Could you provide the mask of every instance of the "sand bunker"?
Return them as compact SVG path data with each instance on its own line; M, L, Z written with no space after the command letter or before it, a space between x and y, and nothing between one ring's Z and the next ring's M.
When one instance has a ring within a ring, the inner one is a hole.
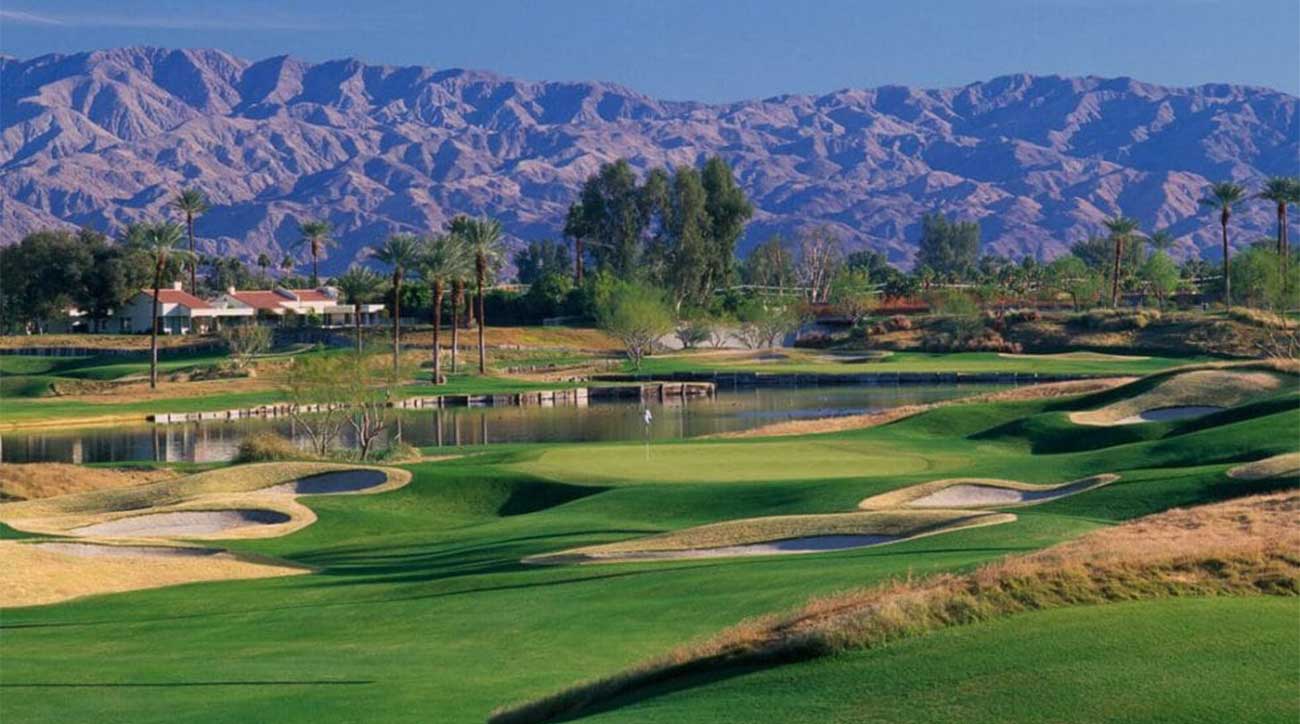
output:
M999 353L999 357L1017 359L1054 359L1103 362L1110 361L1139 361L1151 359L1147 356L1140 356L1081 351L1046 354Z
M284 524L291 520L291 516L279 511L256 509L236 509L232 510L192 511L156 513L132 516L75 528L69 531L73 535L116 538L203 536L236 531L240 529L255 526Z
M309 573L307 568L267 562L253 561L212 549L159 546L118 546L83 543L29 543L0 540L0 607L46 605L85 596L153 588L205 581L260 578Z
M881 511L764 517L725 521L642 538L601 545L583 547L524 558L523 563L546 565L672 560L814 553L882 545L969 528L1015 521L1012 514L932 510L928 511Z
M1054 486L1037 486L1009 480L958 478L934 481L871 497L861 502L858 507L865 510L886 510L900 508L930 508L939 509L1001 507L1039 504L1094 489L1119 479L1118 475L1104 474L1085 478Z
M1261 460L1236 466L1228 470L1227 474L1233 478L1243 480L1260 480L1277 477L1300 475L1300 452L1282 454Z
M1145 410L1137 414L1116 421L1112 424L1119 425L1138 424L1150 422L1164 422L1195 418L1221 411L1226 408L1215 406L1175 406Z
M381 486L388 482L389 476L384 471L376 469L358 469L325 473L262 489L258 492L277 494L306 495L324 495L350 493L370 490Z
M894 536L866 535L828 535L789 539L754 544L665 551L636 551L617 553L594 553L585 555L585 563L632 561L653 561L791 554L803 554L852 549L894 542L901 539ZM537 560L525 562L543 562Z
M220 549L177 546L112 545L89 543L43 542L28 545L39 550L75 556L88 557L130 558L134 557L191 558L217 555L224 552Z
M1296 385L1295 378L1268 371L1257 370L1203 369L1167 375L1152 388L1095 410L1072 412L1068 418L1076 424L1099 426L1122 425L1182 419L1199 416L1254 400L1281 388L1283 384Z

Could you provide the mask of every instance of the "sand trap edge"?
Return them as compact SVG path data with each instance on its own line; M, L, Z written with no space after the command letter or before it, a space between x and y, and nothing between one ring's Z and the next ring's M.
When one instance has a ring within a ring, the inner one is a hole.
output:
M1226 473L1229 477L1240 480L1252 481L1283 477L1300 474L1300 452L1292 452L1277 455L1248 463L1240 464L1228 469Z
M575 552L582 548L548 554L540 554L522 558L521 563L528 565L591 565L615 563L653 563L692 560L804 555L819 553L830 553L871 548L900 543L952 532L1013 522L1019 518L1013 513L992 513L969 517L960 522L904 536L894 536L889 540L874 543L821 550L802 550L792 551L766 550L742 553L724 552L711 556L708 551L721 551L734 549L741 546L727 546L677 550L637 551L595 555ZM744 545L753 546L796 540L802 540L827 536L808 535L791 538L774 539Z
M858 509L876 511L910 508L913 502L954 486L964 485L1001 488L1030 493L1050 493L1055 490L1072 489L1055 497L1037 500L987 503L968 505L948 505L932 508L923 508L930 510L953 509L995 509L1036 505L1093 490L1110 484L1120 479L1118 474L1106 473L1086 477L1054 485L1037 485L1012 480L985 478L953 478L931 481L868 497L858 503Z

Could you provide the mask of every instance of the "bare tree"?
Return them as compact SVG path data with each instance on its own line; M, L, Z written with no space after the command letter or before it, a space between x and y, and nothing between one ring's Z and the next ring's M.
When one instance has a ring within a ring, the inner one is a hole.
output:
M799 236L799 257L796 272L800 285L806 288L808 301L814 303L824 303L828 299L832 282L843 258L842 242L829 227L821 226L802 231Z
M344 414L345 406L340 399L336 387L347 373L344 357L332 355L302 357L294 360L286 367L279 379L279 387L295 425L307 433L313 452L320 457L326 456L335 446L345 420Z

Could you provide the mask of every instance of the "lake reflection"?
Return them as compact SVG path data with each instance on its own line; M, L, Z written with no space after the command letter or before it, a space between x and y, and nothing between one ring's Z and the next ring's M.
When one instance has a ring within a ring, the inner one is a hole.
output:
M636 401L601 401L584 406L530 407L508 406L411 410L398 413L396 427L405 441L416 446L452 446L518 442L567 442L682 438L751 428L783 420L857 414L899 406L961 397L993 389L988 386L950 385L946 386L850 386L719 389L716 399L676 400L643 404ZM306 438L290 419L252 419L167 425L144 424L65 430L15 431L0 436L0 459L6 462L66 462L81 463L140 460L205 462L231 460L241 440L251 433L270 430L301 441ZM642 417L647 406L654 417L648 429Z

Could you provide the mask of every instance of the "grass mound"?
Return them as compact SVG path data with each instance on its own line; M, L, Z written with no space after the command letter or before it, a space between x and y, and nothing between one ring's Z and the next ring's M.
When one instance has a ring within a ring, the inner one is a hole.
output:
M169 469L146 467L90 467L61 463L6 463L0 467L0 500L24 500L46 498L89 491L134 486L175 478L177 473Z
M1191 370L1170 375L1161 375L1152 387L1099 408L1091 410L1074 412L1069 415L1070 420L1077 424L1100 426L1120 425L1141 422L1154 411L1166 411L1181 408L1200 408L1207 412L1243 404L1266 395L1296 381L1293 377L1261 369L1229 369Z
M117 546L61 543L53 544L0 541L0 607L46 605L85 596L153 588L205 581L260 578L308 573L308 568L276 562L249 559L208 549L154 546ZM184 555L192 551L202 551L203 555Z
M659 535L529 557L523 562L537 564L589 563L641 560L667 560L679 558L719 557L805 552L888 543L967 528L1015 521L1015 515L950 511L882 511L809 515L774 516L727 521L690 528ZM830 546L784 547L766 544L832 537L848 539L830 542Z
M1088 604L1207 595L1300 595L1300 562L1293 553L1300 547L1300 530L1293 525L1300 508L1300 493L1294 492L1241 499L1194 509L1174 510L1091 534L1034 554L992 564L968 575L941 575L918 581L906 580L819 599L790 614L763 617L737 625L700 644L682 648L624 672L516 706L497 710L489 720L495 724L551 721L583 714L648 687L677 685L693 678L712 680L726 673L816 658L852 649L868 649L953 626L991 620L1022 612Z
M866 510L879 510L910 507L919 508L962 508L1001 507L1036 504L1091 490L1118 480L1118 475L1104 473L1053 486L1032 485L1016 481L984 478L954 478L929 482L874 496L859 503L859 508Z

